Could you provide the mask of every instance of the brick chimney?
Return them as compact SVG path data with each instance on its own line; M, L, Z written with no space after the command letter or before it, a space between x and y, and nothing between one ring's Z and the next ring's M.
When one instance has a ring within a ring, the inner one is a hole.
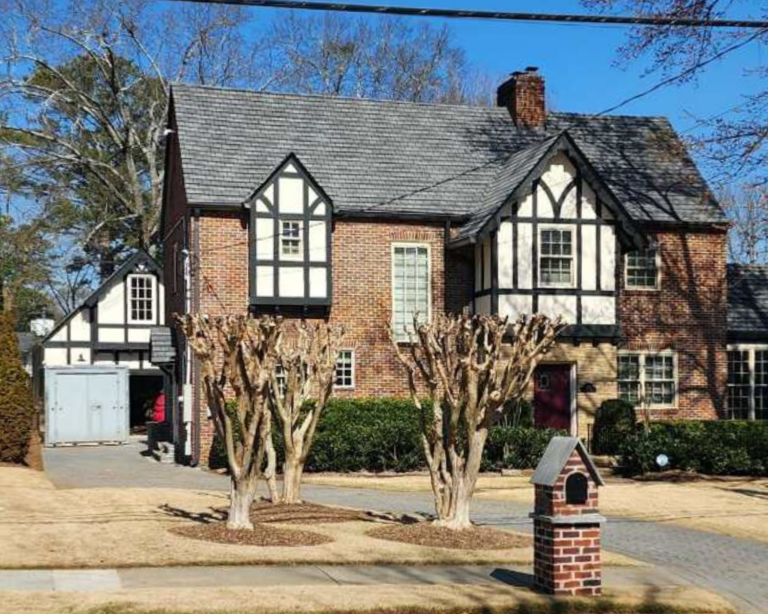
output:
M498 106L506 107L516 125L520 127L543 128L546 121L545 86L543 77L539 73L537 67L528 67L523 71L519 71L512 74L510 78L497 89L497 102Z

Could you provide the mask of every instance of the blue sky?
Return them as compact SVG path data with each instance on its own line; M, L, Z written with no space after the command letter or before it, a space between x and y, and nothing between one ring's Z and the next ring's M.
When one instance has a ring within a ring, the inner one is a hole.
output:
M643 76L646 66L640 62L617 67L617 49L626 38L627 28L611 26L539 24L516 22L449 20L449 24L471 62L492 74L503 75L530 65L538 66L546 79L549 98L556 110L597 113L647 88L661 79L659 75ZM668 116L679 131L696 134L689 129L697 123L696 118L710 117L738 105L745 94L753 93L761 87L760 78L744 75L745 68L759 66L768 56L768 50L757 41L709 66L698 81L679 86L667 87L621 109L618 113ZM426 7L433 6L461 9L563 13L588 13L577 0L410 0L349 0L349 3L370 4L374 3ZM729 16L759 18L757 14L751 14L747 3L742 2ZM284 11L251 9L262 15L269 17Z

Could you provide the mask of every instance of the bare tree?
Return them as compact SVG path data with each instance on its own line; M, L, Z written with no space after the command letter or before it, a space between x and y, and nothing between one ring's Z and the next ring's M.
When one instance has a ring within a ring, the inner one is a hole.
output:
M486 315L437 316L431 323L422 324L414 316L414 331L407 346L402 346L395 331L390 327L390 335L397 357L406 370L411 398L420 411L423 449L429 470L437 515L436 525L462 530L470 526L470 505L478 476L488 432L506 402L518 402L525 395L535 368L545 353L553 344L562 327L560 320L552 321L545 316L537 314L508 326L508 320ZM431 405L423 405L419 382L423 385Z
M768 42L767 30L668 26L651 27L638 26L631 29L626 42L619 50L620 59L626 63L650 58L648 72L656 72L679 83L691 81L700 76L714 58L721 57L755 41L760 45ZM768 179L765 170L768 159L768 87L739 97L733 107L711 117L700 118L695 127L704 135L691 139L716 170L711 179L723 185L752 173L764 183ZM765 0L745 2L717 0L581 0L587 6L604 12L618 11L644 17L711 19L727 17L727 12L741 4L740 17L764 17L768 12L768 4ZM768 67L762 54L755 54L756 61L748 59L743 68L744 75L766 78Z
M300 500L300 488L304 467L313 442L318 422L326 408L333 391L338 348L344 333L342 329L335 329L325 322L313 324L303 322L281 338L276 347L277 359L277 368L272 374L270 384L270 402L281 431L284 447L283 478L283 491L275 501L297 504Z
M275 348L279 345L283 330L281 321L266 316L257 320L246 315L212 318L202 315L186 315L178 319L189 345L200 363L202 386L217 434L225 446L231 483L228 529L253 529L250 511L268 451L267 439L271 437L268 402L270 379L275 370Z
M732 222L732 227L728 235L730 260L740 264L764 264L768 259L768 192L764 186L745 186L740 189L726 190L719 195L719 200Z
M196 5L165 7L143 0L68 0L59 4L41 0L0 0L0 55L7 70L0 77L0 147L16 171L40 198L59 203L66 200L79 215L69 217L80 245L107 262L107 275L114 256L126 247L149 246L158 228L162 194L164 133L167 115L169 83L185 79L213 85L248 83L258 65L251 60L257 43L248 43L239 30L246 20L242 9Z

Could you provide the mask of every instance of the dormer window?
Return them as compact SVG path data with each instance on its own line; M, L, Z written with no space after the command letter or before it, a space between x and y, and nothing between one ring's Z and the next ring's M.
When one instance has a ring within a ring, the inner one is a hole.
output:
M300 259L302 254L302 242L301 235L302 233L301 222L297 221L282 221L281 238L281 255L290 259Z
M289 155L247 202L251 212L250 237L250 301L252 306L275 306L328 308L332 301L332 210L330 200L295 155Z

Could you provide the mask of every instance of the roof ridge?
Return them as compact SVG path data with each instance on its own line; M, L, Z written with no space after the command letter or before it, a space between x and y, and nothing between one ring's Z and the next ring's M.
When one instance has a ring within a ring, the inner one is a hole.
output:
M230 92L254 96L279 97L302 100L315 99L337 103L358 103L387 104L418 107L477 110L482 111L504 111L502 107L452 103L422 102L379 98L313 94L303 94L265 90L257 90L241 88L205 85L177 82L170 85L172 90L176 88L195 90L203 90L223 92Z

